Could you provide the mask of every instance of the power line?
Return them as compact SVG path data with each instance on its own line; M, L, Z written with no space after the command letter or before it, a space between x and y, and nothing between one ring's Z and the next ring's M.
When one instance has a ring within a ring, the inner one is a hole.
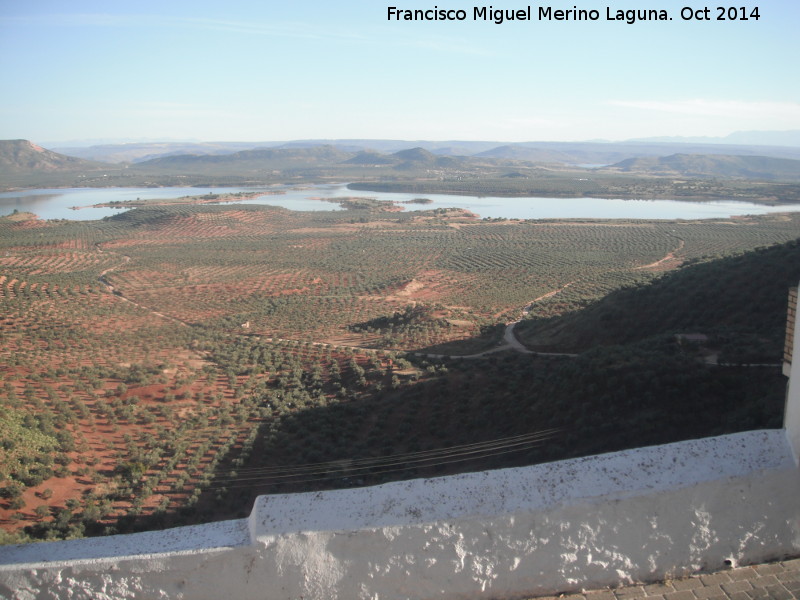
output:
M425 456L445 454L455 452L460 452L475 449L485 448L528 440L539 440L550 437L559 431L555 429L549 429L533 433L507 437L481 442L435 449L431 450L397 454L380 457L373 457L361 459L343 459L303 465L290 465L282 467L271 467L244 469L235 469L240 474L278 472L286 470L311 469L340 465L345 460L351 465L380 461L400 459L407 459Z
M427 468L456 463L483 459L495 456L532 449L555 435L558 430L551 429L538 432L482 442L439 449L371 458L342 460L278 467L258 468L235 470L235 476L217 478L210 488L225 487L229 489L234 488L251 487L257 483L265 484L276 483L305 483L356 475L373 475L400 472L412 468Z

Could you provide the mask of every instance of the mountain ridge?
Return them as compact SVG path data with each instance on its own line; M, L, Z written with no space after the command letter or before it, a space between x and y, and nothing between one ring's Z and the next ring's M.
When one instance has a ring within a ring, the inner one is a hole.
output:
M641 157L624 160L609 167L626 172L643 172L662 175L680 175L696 177L737 177L757 179L800 180L800 160L796 160L761 156L744 156L689 154L674 154L666 157Z
M72 170L84 168L95 168L104 166L97 163L79 158L65 155L43 148L28 140L19 139L15 140L0 140L0 172L9 171L44 170L48 171L65 170Z
M722 138L643 138L616 142L604 141L563 142L545 141L514 142L469 140L443 140L341 139L318 139L283 141L241 142L153 142L97 145L86 147L52 145L55 152L90 160L113 163L134 163L175 153L196 154L228 154L258 148L300 149L321 146L333 146L342 151L355 153L363 151L389 154L418 147L437 155L509 158L515 153L517 159L571 164L594 163L612 164L631 157L683 153L700 153L742 155L760 155L800 159L800 143L787 145L744 143L745 137L736 138L729 136L731 141L727 142ZM762 137L764 141L781 138L777 134L774 138Z

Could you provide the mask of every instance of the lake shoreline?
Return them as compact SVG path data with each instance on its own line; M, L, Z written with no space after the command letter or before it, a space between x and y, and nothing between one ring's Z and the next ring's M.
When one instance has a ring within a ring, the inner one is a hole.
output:
M497 191L490 194L480 194L472 193L468 190L427 188L418 182L409 182L408 186L402 183L390 184L351 183L347 185L347 189L357 191L383 193L466 196L477 198L495 197L508 198L522 198L543 197L565 199L632 200L640 200L645 201L656 200L700 203L722 201L732 201L756 204L773 207L782 206L794 206L796 202L750 196L733 198L730 194L693 195L679 196L672 198L666 198L660 195L645 196L621 192L613 194L573 193L565 191L550 190L542 191L538 194L525 191L521 192Z
M328 183L311 186L303 184L264 188L221 187L213 188L172 187L144 188L52 188L0 193L0 214L11 214L14 210L31 212L43 219L94 220L118 214L124 210L157 206L232 204L254 204L275 206L294 211L363 210L404 213L458 208L469 211L484 219L550 220L576 219L601 220L683 220L726 219L738 216L800 211L800 203L755 203L736 198L690 200L685 198L596 197L585 194L581 196L540 196L504 195L481 196L450 193L427 193L418 189L406 192L383 192L379 190L362 190L363 184Z

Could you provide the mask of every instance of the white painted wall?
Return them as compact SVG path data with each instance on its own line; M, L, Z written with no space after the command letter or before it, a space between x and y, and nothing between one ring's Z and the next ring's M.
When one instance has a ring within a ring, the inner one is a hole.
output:
M0 596L19 600L61 598L104 600L110 598L358 599L440 598L445 599L502 598L650 580L724 566L725 559L735 563L757 562L800 552L800 477L784 430L744 433L521 468L394 483L369 488L259 497L250 519L140 534L0 548Z
M63 598L101 600L122 598L314 600L501 599L660 579L733 564L745 564L800 554L800 359L800 337L796 334L784 429L743 433L520 468L394 483L368 488L260 497L248 519L138 534L0 548L0 597L18 600Z

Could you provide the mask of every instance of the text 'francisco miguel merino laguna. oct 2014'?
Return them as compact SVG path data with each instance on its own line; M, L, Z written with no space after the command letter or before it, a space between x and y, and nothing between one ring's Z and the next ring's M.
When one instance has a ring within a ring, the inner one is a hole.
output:
M507 22L518 21L611 21L632 24L644 21L758 21L761 15L758 6L685 6L673 14L664 9L636 9L616 8L608 6L604 9L585 9L575 6L565 9L548 6L528 7L509 9L495 8L491 6L476 6L469 9L452 9L435 6L427 9L406 9L395 6L387 6L387 20L392 21L484 21L499 25Z

